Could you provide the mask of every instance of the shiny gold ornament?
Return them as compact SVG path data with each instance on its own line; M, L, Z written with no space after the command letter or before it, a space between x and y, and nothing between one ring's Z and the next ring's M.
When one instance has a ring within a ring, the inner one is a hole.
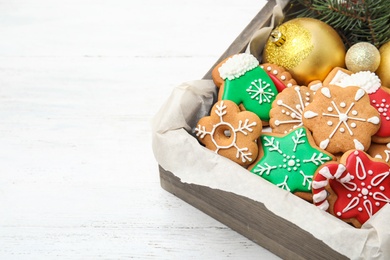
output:
M380 64L380 55L379 51L375 46L370 43L366 42L360 42L351 46L348 50L345 57L346 68L354 73L361 71L368 71L375 72Z
M379 50L381 59L380 60L380 64L376 72L376 73L381 80L383 86L390 88L390 41L380 47Z
M264 48L262 59L262 63L272 63L286 68L292 75L295 80L301 85L305 85L314 80L323 80L334 67L345 67L345 47L340 37L334 29L325 23L319 20L311 18L296 18L282 24L273 31Z

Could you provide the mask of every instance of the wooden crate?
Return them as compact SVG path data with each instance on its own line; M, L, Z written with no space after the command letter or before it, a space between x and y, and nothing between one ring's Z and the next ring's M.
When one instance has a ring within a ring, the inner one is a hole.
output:
M162 188L195 207L246 237L284 259L349 259L334 250L311 234L285 219L281 218L270 211L261 203L239 195L221 190L214 189L204 186L184 183L172 173L159 166L160 180ZM227 57L234 54L242 52L246 49L252 35L260 28L269 25L272 15L272 10L276 4L276 0L269 0L266 4L225 52L216 62L205 75L203 79L211 79L211 72L214 66ZM241 212L247 212L250 211L251 215L245 215Z

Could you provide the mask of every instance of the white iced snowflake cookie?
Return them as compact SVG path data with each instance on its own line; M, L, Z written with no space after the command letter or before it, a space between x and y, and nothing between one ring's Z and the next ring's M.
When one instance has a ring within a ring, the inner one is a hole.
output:
M260 136L262 129L262 122L256 114L248 111L240 111L239 107L233 102L228 100L224 100L216 103L211 110L210 115L200 119L195 129L195 133L199 141L205 145L209 149L243 166L246 166L250 164L257 158L258 152L258 147L256 141Z
M303 112L303 124L313 132L313 136L318 146L333 154L340 152L345 152L352 149L367 150L371 143L371 138L378 130L380 126L380 119L378 111L370 105L370 100L367 93L359 87L350 87L344 88L336 86L321 87L315 94L312 102L307 106Z
M302 114L304 109L312 100L314 94L312 90L305 86L300 86L296 85L289 88L284 89L281 93L278 94L275 100L272 105L272 109L270 111L270 119L269 123L272 129L272 132L284 134L289 132L294 129L303 125L302 118Z

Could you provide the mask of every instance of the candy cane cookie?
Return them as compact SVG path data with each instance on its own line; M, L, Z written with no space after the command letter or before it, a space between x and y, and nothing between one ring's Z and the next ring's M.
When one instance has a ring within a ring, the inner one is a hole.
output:
M390 203L390 166L384 162L373 158L364 152L359 150L352 150L345 153L341 158L340 163L326 163L319 168L314 176L312 185L313 201L316 206L323 210L327 211L338 218L359 228L385 205Z

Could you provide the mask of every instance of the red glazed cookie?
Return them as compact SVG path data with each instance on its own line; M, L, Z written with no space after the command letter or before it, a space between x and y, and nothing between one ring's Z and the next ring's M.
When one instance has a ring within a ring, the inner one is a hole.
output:
M304 86L299 86L295 85L295 86L288 88L284 89L281 93L278 94L275 100L272 105L272 108L270 112L270 119L269 123L274 133L287 133L294 129L303 125L302 120L302 114L305 107L312 101L313 93L308 87Z
M370 101L367 93L362 89L358 87L350 87L344 88L336 86L326 86L319 89L314 96L313 100L305 109L303 115L303 124L313 132L313 136L318 146L333 154L340 152L345 152L352 149L367 150L371 143L371 138L378 130L380 126L380 120L378 111L370 105Z
M265 63L266 64L261 64L260 67L264 69L270 77L274 83L279 92L283 91L286 87L287 88L291 87L297 84L297 82L292 78L291 74L282 67L275 64Z
M257 157L258 153L258 147L256 141L260 135L262 130L262 125L260 120L254 113L247 111L240 112L239 108L234 102L227 100L216 102L212 109L210 116L207 116L200 119L195 130L196 135L199 141L205 145L209 149L243 166L246 166L253 162Z
M368 156L365 152L357 150L352 150L343 155L340 163L329 163L325 164L318 169L314 177L312 185L313 197L314 204L320 208L327 211L333 215L359 228L363 224L372 216L376 213L385 205L390 202L390 166L382 161L379 161Z

